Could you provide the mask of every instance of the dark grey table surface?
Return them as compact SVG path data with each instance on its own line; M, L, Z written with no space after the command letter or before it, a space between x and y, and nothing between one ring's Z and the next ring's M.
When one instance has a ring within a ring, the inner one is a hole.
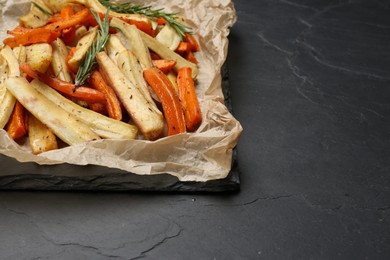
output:
M238 147L238 164L241 174L241 192L223 194L127 192L123 193L91 192L0 192L0 259L276 259L389 259L390 255L390 75L390 5L388 1L375 0L235 0L239 22L231 29L228 63L233 111L245 129Z

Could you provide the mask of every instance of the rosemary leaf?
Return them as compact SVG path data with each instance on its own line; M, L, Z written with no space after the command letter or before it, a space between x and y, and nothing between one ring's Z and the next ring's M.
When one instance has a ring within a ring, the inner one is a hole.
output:
M185 37L185 33L192 33L191 28L177 21L177 15L174 13L169 13L165 12L162 8L160 9L154 9L150 6L145 6L141 4L136 4L127 2L125 3L121 3L111 2L108 0L98 0L101 4L107 8L109 8L113 11L118 13L135 14L139 14L147 16L148 18L155 19L159 17L164 18L167 23L173 27L182 38Z
M49 16L53 15L48 11L39 5L35 2L33 0L32 4L36 7L43 13L48 16Z
M94 17L98 24L100 28L98 32L97 37L94 43L93 43L88 51L84 60L80 66L76 75L75 84L77 86L83 85L87 79L91 76L95 67L97 66L96 55L104 49L108 41L109 37L109 20L108 16L109 12L109 8L107 11L105 16L104 21L101 21L100 16L96 14L91 8L90 11Z

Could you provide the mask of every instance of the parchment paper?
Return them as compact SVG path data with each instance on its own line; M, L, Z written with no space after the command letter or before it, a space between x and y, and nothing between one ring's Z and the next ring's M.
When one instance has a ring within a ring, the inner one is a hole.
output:
M68 147L43 153L39 155L33 155L27 146L21 146L13 141L4 130L0 130L0 153L14 158L21 162L34 162L47 165L65 163L80 165L94 164L124 170L134 174L149 175L167 173L177 177L181 181L205 181L225 178L230 171L232 160L232 151L239 139L242 129L241 125L229 112L224 103L221 85L221 68L227 56L229 28L237 21L233 3L229 0L179 0L175 1L161 0L159 1L142 1L142 3L149 4L157 8L162 6L165 10L180 14L192 28L200 43L201 51L195 54L198 61L200 71L197 80L197 93L200 102L203 119L203 123L195 133L188 133L162 138L156 141L134 140L101 140ZM30 2L25 0L0 0L0 41L7 37L6 30L13 28L18 24L17 18L27 12L30 7ZM73 176L72 172L66 172L65 176ZM8 174L0 171L0 175Z

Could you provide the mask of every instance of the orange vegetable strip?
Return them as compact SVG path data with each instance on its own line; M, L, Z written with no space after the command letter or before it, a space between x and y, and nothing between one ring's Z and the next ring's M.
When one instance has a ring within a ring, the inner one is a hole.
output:
M38 35L43 31L39 31L45 29L51 31L61 31L84 23L85 19L90 16L94 20L92 15L88 9L89 8L84 8L84 9L75 14L74 14L73 10L71 6L68 6L61 10L61 13L56 14L53 16L51 21L55 21L42 27L33 29L21 27L20 25L14 29L6 32L12 35L23 35L27 33L31 33L34 35ZM36 43L41 43L39 42L33 42Z
M6 38L3 42L4 44L9 46L12 48L22 45L25 46L37 43L50 43L60 36L60 33L48 29L40 28L36 28L38 29L33 29L23 34L18 35L12 38Z
M70 27L69 29L65 29L63 33L62 38L63 42L67 45L70 45L73 41L76 35L76 28L74 27Z
M23 136L27 133L26 122L25 110L21 103L18 101L16 101L15 106L13 111L9 122L7 126L7 131L8 133L14 140L19 138Z
M68 45L72 42L75 37L76 26L72 26L68 28L63 30L62 40L63 40L66 45ZM73 8L69 5L67 6L61 10L61 17L64 19L69 19L74 13Z
M32 78L30 79L34 79L39 77L38 72L32 69L30 65L27 63L23 63L25 64L20 65L20 70L26 74L26 76Z
M103 78L101 74L98 70L95 70L90 77L88 82L90 83L91 87L95 88L96 90L100 91L106 95L106 101L105 105L107 113L108 113L109 117L114 118L112 119L122 120L122 113L121 104L113 88L106 83Z
M106 115L107 114L107 110L106 109L105 104L99 103L91 103L93 104L89 104L89 108L93 111L103 115Z
M192 51L190 51L185 54L185 59L195 64L197 64L197 60Z
M94 27L98 26L98 24L93 15L91 13L82 21L81 25L83 25L87 27ZM112 34L118 33L116 32L118 31L114 28L109 27L109 33ZM102 21L105 19L105 14L101 13L97 13L95 14L99 15ZM109 16L109 20L111 21L112 17L113 16Z
M81 24L82 24L83 20L90 14L90 12L88 8L84 8L84 9L73 15L67 19L63 20L53 23L47 25L42 28L58 31L61 31L68 28Z
M185 36L184 41L190 44L190 49L192 52L196 52L200 51L200 47L197 41L193 35L189 33L185 33Z
M200 108L198 100L196 94L194 81L192 78L192 72L190 67L183 67L178 70L178 74L177 81L180 101L182 105L184 113L185 120L187 128L191 132L196 130L202 122L202 117Z
M132 19L119 18L122 20L132 25L134 25L140 30L149 35L153 37L156 35L156 30L153 30L151 24L149 24L143 21L131 20Z
M74 12L73 8L69 5L68 5L62 9L60 13L62 18L67 19L69 19L73 14L74 16Z
M83 20L81 23L81 25L83 25L87 27L91 26L93 27L98 26L98 24L93 15L91 14L93 13L89 13ZM95 12L96 14L100 16L101 20L104 20L105 16L105 14L97 12ZM111 20L111 18L109 15L109 19Z
M66 95L88 103L104 103L106 99L105 94L97 90L87 87L79 86L81 87L76 87L74 84L60 80L51 75L39 73L35 71L31 68L29 64L26 63L20 66L20 70L27 74L29 77L36 78L48 85L59 92Z
M21 35L26 33L27 32L34 30L34 29L22 27L23 26L18 26L16 27L12 30L7 30L7 34L9 34L15 36Z
M167 77L163 72L156 68L151 68L144 71L144 77L145 79L154 91L162 103L163 110L168 127L168 135L172 135L186 132L186 128L185 121L181 104L178 96L175 92L174 88L171 83Z
M157 54L154 52L150 50L150 55L152 60L158 60L162 58Z
M156 60L152 60L153 65L159 69L166 74L167 73L171 70L173 69L176 64L176 61L172 60L169 60L160 59Z
M119 19L129 24L134 25L140 30L153 37L156 35L156 30L153 29L151 24L147 23L147 22L124 18L125 17L120 17ZM91 14L86 17L82 23L83 25L88 26L96 26L98 25L92 14ZM105 14L101 13L97 13L103 21L104 20ZM114 16L109 15L110 22L113 17ZM112 30L114 33L115 31L116 30ZM110 27L110 32L111 32L111 28Z
M166 20L162 17L158 17L157 20L158 25L166 25Z
M56 13L52 15L53 16L48 19L48 23L54 23L62 20L61 13Z
M176 49L176 52L181 53L185 53L192 50L191 49L191 48L189 43L187 42L180 42L180 43Z

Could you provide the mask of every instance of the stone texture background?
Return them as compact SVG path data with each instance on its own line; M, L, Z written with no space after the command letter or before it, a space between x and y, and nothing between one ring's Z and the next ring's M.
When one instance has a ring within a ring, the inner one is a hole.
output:
M282 259L388 259L390 255L390 230L389 226L390 198L390 103L389 73L390 65L390 5L387 1L373 0L234 0L239 18L231 33L228 63L233 111L245 129L237 149L238 163L241 174L241 192L214 194L203 193L77 192L0 192L0 258L7 259Z

